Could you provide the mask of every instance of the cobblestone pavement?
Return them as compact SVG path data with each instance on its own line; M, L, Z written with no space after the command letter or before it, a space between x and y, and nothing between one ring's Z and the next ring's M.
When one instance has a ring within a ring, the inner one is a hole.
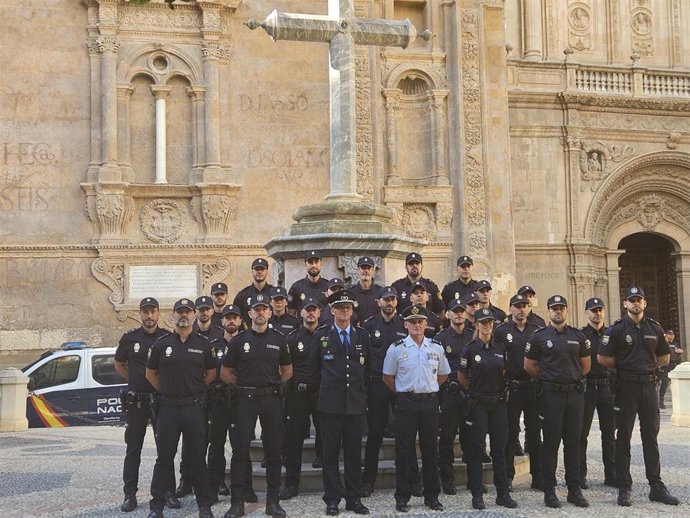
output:
M140 473L139 507L134 512L126 514L119 511L122 497L121 469L124 450L123 427L76 427L57 429L33 429L26 432L0 434L0 517L5 518L44 516L57 517L116 517L141 518L148 514L149 486L155 455L155 448L151 432L147 436ZM381 491L363 500L375 517L405 516L412 518L423 516L449 517L460 516L496 517L571 516L590 517L595 514L611 517L690 516L690 429L670 426L670 408L662 411L662 421L659 439L662 462L662 476L670 491L682 501L680 507L671 507L649 501L638 430L634 435L632 470L634 480L632 509L616 506L616 490L603 485L603 472L596 420L590 437L589 478L592 488L583 492L591 503L590 509L579 509L565 502L566 491L562 484L557 490L565 506L556 511L545 508L542 493L529 489L529 477L515 480L513 495L520 505L513 511L494 505L495 492L491 486L486 497L487 509L483 511L471 511L469 494L462 488L456 496L441 495L440 499L446 508L445 512L433 512L424 507L422 498L413 498L411 512L404 514L394 512L393 491ZM304 518L325 516L325 507L318 494L300 496L283 504L289 516ZM192 497L184 497L182 510L165 510L165 517L197 517L196 505ZM259 503L246 505L247 516L264 517L264 495L260 495ZM214 515L221 518L230 506L229 497L224 497L213 508ZM341 515L355 517L354 513L344 511L344 501L341 505ZM558 471L562 481L562 458Z

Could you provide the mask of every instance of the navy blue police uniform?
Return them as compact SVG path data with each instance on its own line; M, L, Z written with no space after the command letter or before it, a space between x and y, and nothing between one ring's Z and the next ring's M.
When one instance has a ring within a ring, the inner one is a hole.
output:
M453 300L461 300L468 295L476 291L477 281L471 278L467 283L459 278L445 285L441 293L442 298L447 308ZM457 261L457 266L468 265L473 265L473 260L468 256L460 256Z
M580 444L580 479L582 488L586 490L587 464L587 456L588 438L592 423L595 409L598 416L601 435L602 457L604 466L605 484L611 486L617 486L617 478L615 464L615 419L614 402L615 396L612 390L610 371L599 363L597 357L606 328L605 326L598 330L591 325L587 325L580 329L591 343L591 369L587 376L587 383L584 406L582 432ZM586 309L604 308L604 301L599 298L591 298L586 303Z
M423 282L429 294L429 299L426 306L432 312L438 314L445 310L445 305L439 289L436 283L430 279L421 276L415 280L410 280L409 276L399 279L392 283L391 287L395 289L399 295L398 312L402 313L403 310L412 305L409 298L416 282ZM422 262L422 258L420 254L414 253L409 253L406 258L406 264L413 261Z
M196 333L190 334L184 342L178 333L174 332L160 337L151 347L147 368L158 372L159 380L160 407L156 424L157 447L158 453L153 472L151 487L152 499L150 503L151 510L161 513L165 503L167 490L174 486L174 459L181 434L188 449L188 459L192 484L199 509L209 509L212 498L209 491L207 466L205 461L206 443L206 415L203 398L206 387L204 380L205 373L215 367L215 362L208 339ZM182 299L174 305L176 311L182 307L194 309L193 303L187 299Z
M228 286L224 283L220 282L212 285L211 290L211 295L223 293L224 294L228 294ZM212 316L212 325L217 327L222 326L221 319L222 321L222 308L216 308L214 305L214 312Z

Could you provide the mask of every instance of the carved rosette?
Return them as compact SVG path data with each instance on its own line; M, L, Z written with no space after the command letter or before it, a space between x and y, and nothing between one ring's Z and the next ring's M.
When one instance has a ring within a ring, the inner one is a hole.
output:
M132 214L131 199L120 193L96 194L95 210L99 226L101 239L126 239L126 229Z
M91 266L92 273L95 278L111 290L108 300L118 309L124 301L125 271L124 263L110 263L107 259L99 258L94 261Z
M404 205L402 217L402 225L408 235L412 237L432 241L436 238L437 233L436 220L432 206L428 204L409 203Z
M184 206L178 200L156 199L145 204L140 211L139 220L142 233L147 239L155 243L164 243L168 244L177 242L184 234L186 230L186 215Z
M467 228L467 248L469 255L477 257L487 257L487 244L486 231L487 211L485 195L484 166L483 162L480 87L479 37L478 9L463 9L462 14L462 52L463 118L463 149L465 157L463 164L463 173Z
M204 263L201 265L203 293L209 293L212 285L218 282L222 282L233 273L233 267L231 261L225 257L221 257L216 259L214 263Z
M369 55L369 49L365 47L358 47L356 57L356 72L355 76L356 86L356 147L357 191L366 201L373 201L374 185L373 162L373 143L371 109L371 81Z

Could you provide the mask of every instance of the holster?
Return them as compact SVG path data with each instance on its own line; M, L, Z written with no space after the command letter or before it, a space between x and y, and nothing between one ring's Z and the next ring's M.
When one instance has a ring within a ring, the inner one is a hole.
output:
M150 406L152 415L154 419L155 420L158 414L160 407L160 397L159 393L155 392L150 394Z
M577 384L578 386L576 391L581 394L584 394L587 388L587 379L583 377L579 380Z

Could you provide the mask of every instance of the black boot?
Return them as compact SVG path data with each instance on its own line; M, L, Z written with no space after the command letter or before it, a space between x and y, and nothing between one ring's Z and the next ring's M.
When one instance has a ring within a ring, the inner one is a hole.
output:
M265 514L271 516L274 518L285 518L286 514L285 510L281 507L278 500L271 499L266 502Z
M547 507L554 508L560 508L562 505L553 488L549 490L544 490L544 502Z
M568 491L567 500L570 503L574 504L575 506L584 508L589 507L589 503L582 493L579 489L570 491Z
M229 509L224 516L224 518L239 518L245 515L244 503L241 502L237 503L233 503Z
M177 509L181 508L181 504L179 500L176 496L176 493L170 491L165 493L165 506L171 509Z
M517 508L518 506L517 502L512 498L510 494L506 492L507 493L502 493L497 495L496 500L496 504L508 508Z
M135 494L129 494L124 496L125 498L120 508L122 512L130 512L135 510L137 506L137 502Z
M665 486L661 484L652 487L649 494L649 499L652 501L663 503L663 504L676 506L679 505L679 500L675 497L670 494Z
M183 479L181 479L179 484L175 492L175 496L179 497L183 497L187 495L192 493L192 484Z

